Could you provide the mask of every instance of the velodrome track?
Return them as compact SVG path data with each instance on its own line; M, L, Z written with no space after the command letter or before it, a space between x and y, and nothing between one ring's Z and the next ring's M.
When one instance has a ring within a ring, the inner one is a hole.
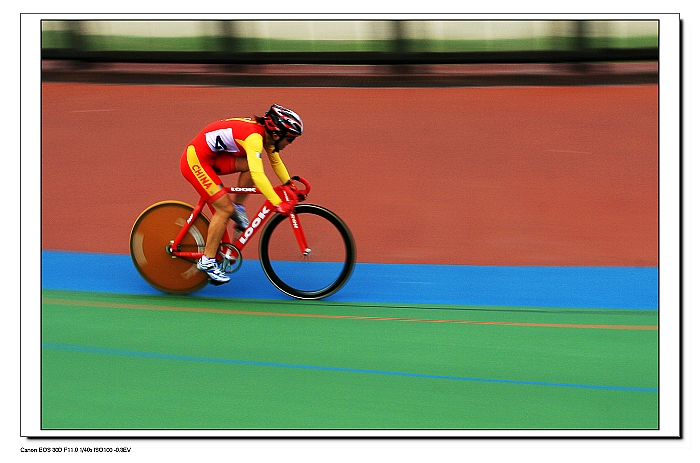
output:
M46 429L187 429L191 430L346 429L654 429L658 427L657 86L454 89L262 89L42 84L42 426ZM338 212L356 235L359 265L348 285L327 301L304 303L283 298L266 280L252 254L231 284L187 297L161 296L140 281L127 256L129 227L144 207L161 199L195 200L177 169L177 157L193 134L211 119L260 112L274 100L302 112L309 132L285 153L289 170L313 180L313 200ZM396 111L410 116L409 128L383 123Z

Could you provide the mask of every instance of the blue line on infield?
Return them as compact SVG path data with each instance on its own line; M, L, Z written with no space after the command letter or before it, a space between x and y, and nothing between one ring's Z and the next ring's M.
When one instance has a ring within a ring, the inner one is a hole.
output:
M428 265L358 263L350 280L339 292L324 300L336 302L385 303L398 304L433 304L483 306L511 306L565 308L641 309L658 310L658 267L547 267ZM48 289L130 294L162 294L148 285L136 271L129 255L83 253L43 250L42 255L42 289ZM208 286L192 296L199 297L240 298L281 300L290 299L271 284L263 272L259 261L244 261L240 270L232 275L231 282L220 287Z
M60 351L94 354L177 361L213 363L253 366L300 369L338 372L382 375L460 381L466 381L538 386L559 387L635 392L647 392L658 393L658 388L653 388L622 386L576 384L533 381L507 380L427 374L373 370L294 364L202 357L150 352L146 352L78 345L47 342L42 342L42 349Z

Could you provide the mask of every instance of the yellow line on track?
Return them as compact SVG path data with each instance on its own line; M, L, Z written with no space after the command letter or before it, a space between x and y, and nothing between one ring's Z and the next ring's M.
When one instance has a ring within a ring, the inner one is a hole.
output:
M586 329L637 330L645 330L658 331L658 326L652 325L612 325L590 324L534 323L498 321L478 321L443 319L428 319L393 317L378 317L347 315L333 315L298 313L285 313L206 308L200 307L183 307L118 303L66 299L46 297L41 299L43 303L73 306L111 308L119 309L152 310L216 313L236 315L249 315L287 317L301 317L325 319L344 319L378 321L393 321L435 323L448 323L478 325L498 325L528 327L540 327Z

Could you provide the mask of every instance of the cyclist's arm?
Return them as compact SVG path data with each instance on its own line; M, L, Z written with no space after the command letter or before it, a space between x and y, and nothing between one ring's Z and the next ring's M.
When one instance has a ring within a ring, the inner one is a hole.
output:
M279 152L275 151L269 154L268 153L268 158L273 169L273 170L283 185L290 180L290 176L286 167L280 157Z
M274 190L272 185L264 172L264 168L262 160L262 153L264 152L262 136L255 132L239 143L245 148L249 169L252 179L256 186L265 197L271 201L274 206L278 205L282 202L280 198Z

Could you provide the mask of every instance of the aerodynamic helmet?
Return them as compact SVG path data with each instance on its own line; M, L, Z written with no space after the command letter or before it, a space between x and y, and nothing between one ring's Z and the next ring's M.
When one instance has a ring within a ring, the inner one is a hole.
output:
M299 115L293 111L276 104L275 104L265 113L264 120L264 124L266 129L273 134L277 134L283 137L288 136L296 137L301 135L303 130L303 122Z

